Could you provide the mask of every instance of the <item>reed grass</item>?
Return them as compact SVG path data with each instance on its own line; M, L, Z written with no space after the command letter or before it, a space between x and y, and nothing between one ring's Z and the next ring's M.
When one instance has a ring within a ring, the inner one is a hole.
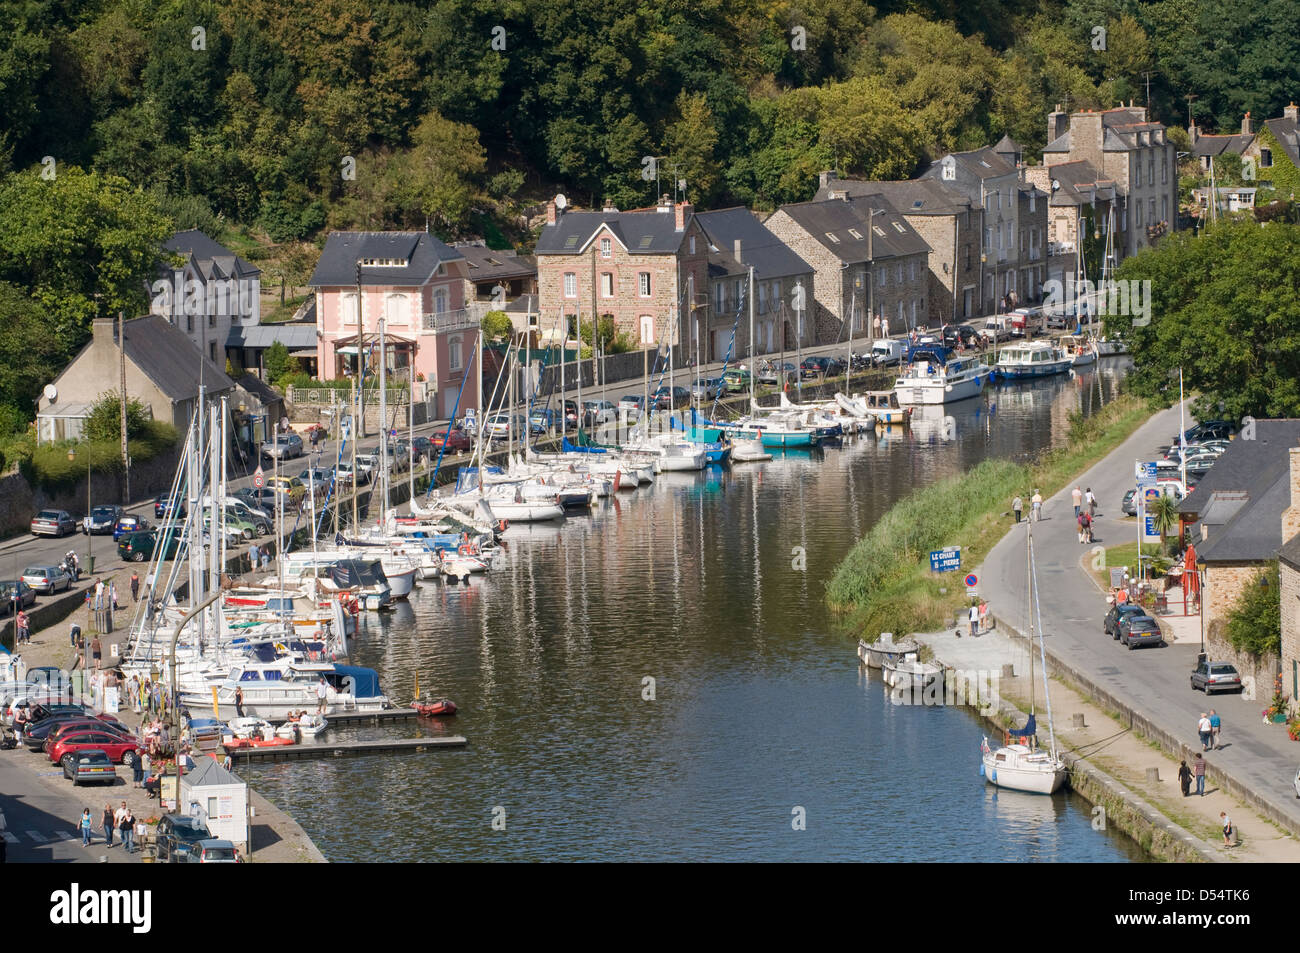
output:
M1047 452L1027 465L1004 460L986 460L968 472L915 491L892 507L846 556L827 585L827 600L840 625L855 637L874 641L883 630L900 634L941 630L953 622L955 609L968 603L959 573L937 574L929 571L929 551L960 544L964 567L976 567L1008 530L1011 500L1021 494L1027 515L1035 487L1048 499L1109 453L1149 417L1150 409L1144 400L1125 394L1091 417L1072 417L1066 446Z

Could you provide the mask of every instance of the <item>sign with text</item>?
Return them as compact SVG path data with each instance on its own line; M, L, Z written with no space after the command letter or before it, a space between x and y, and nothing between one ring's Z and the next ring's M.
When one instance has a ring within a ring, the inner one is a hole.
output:
M1143 543L1159 543L1162 538L1160 533L1156 527L1154 517L1145 514L1143 521Z
M958 571L961 567L960 545L930 552L931 571L938 572Z
M1155 483L1157 476L1157 466L1156 462L1145 462L1139 461L1135 463L1135 477L1139 483Z

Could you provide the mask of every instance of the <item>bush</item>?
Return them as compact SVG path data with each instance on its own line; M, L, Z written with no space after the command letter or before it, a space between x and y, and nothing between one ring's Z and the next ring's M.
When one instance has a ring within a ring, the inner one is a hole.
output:
M1280 654L1281 623L1280 614L1280 577L1278 565L1274 564L1271 568L1263 571L1247 586L1232 608L1226 620L1226 638L1235 649L1256 657Z
M91 441L120 441L121 425L121 401L116 393L104 393L98 397L84 425L83 435ZM127 431L128 439L137 437L143 433L147 423L151 419L140 401L134 398L127 398Z
M112 439L75 442L69 441L33 446L31 452L19 462L24 475L33 485L57 490L70 488L84 478L87 471L87 454L89 454L89 467L92 471L117 473L123 470L120 448L120 438L115 435ZM146 420L140 429L138 436L128 441L128 451L133 463L143 463L174 447L181 437L175 427L163 421ZM74 460L67 459L70 450L74 452Z
M481 323L482 331L486 339L503 338L509 338L513 332L513 325L508 315L504 311L495 310L487 312Z

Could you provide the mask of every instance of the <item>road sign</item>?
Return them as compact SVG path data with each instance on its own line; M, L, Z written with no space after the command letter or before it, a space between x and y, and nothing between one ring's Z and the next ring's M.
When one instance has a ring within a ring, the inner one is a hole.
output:
M931 571L935 572L958 571L961 567L960 545L930 552Z
M1144 516L1143 527L1143 542L1160 542L1162 538L1160 533L1156 527L1154 517L1148 515Z
M1143 502L1148 505L1161 498L1162 492L1158 487L1152 486L1147 486L1142 489Z
M966 593L967 597L974 597L978 596L978 588L975 586L967 586Z
M264 472L260 464L253 474L253 484L254 488L260 489L265 486Z
M964 581L967 587L975 587L978 583L978 578L976 574L972 573L966 576Z
M1139 483L1154 483L1157 478L1157 466L1156 462L1144 462L1138 461L1135 465L1135 477Z

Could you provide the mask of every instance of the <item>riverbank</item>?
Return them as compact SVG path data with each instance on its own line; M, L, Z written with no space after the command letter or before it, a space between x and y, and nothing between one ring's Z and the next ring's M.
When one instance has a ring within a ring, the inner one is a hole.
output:
M1125 394L1087 419L1073 417L1065 447L1048 451L1030 465L1003 460L988 460L962 475L939 482L915 492L891 508L853 548L837 568L827 588L827 599L838 620L856 636L872 642L880 632L932 631L944 625L959 605L968 604L958 577L930 572L928 553L951 545L961 545L963 566L975 567L1006 533L1012 498L1021 495L1027 515L1035 488L1046 498L1074 481L1078 473L1108 455L1151 415L1145 401Z

